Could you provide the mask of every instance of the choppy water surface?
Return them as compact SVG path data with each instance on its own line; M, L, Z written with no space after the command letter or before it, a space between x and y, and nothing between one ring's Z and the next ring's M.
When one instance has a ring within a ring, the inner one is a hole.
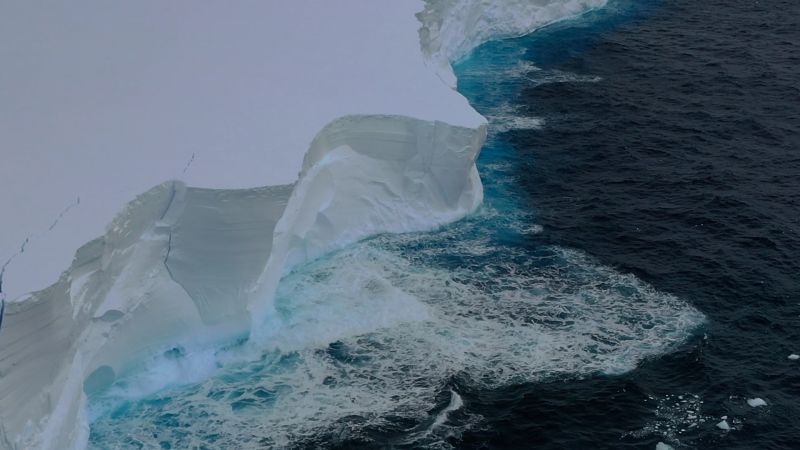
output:
M788 1L666 1L660 2L618 2L580 24L562 24L530 37L483 47L476 58L518 45L524 48L517 63L521 72L503 84L518 83L517 96L502 108L541 122L540 128L513 129L501 137L515 149L516 177L542 230L542 242L582 250L606 263L690 302L707 316L703 340L670 355L651 360L624 376L513 388L471 406L489 419L487 428L464 436L463 446L562 448L653 448L659 440L677 448L791 449L800 446L800 365L786 357L800 350L800 10L800 4ZM537 84L526 81L540 73L595 77L599 81ZM470 77L461 73L466 88L479 90L481 76ZM760 397L768 405L752 408L745 400ZM730 432L715 426L726 416Z
M486 204L473 216L434 232L372 238L302 267L281 281L277 301L278 316L267 325L271 337L256 347L249 343L198 353L171 351L91 402L93 448L232 448L309 447L654 448L659 440L680 448L786 448L798 441L800 366L786 358L793 348L798 354L798 196L797 115L780 113L798 105L796 44L787 18L770 12L798 7L776 2L695 5L681 0L660 3L613 2L608 8L523 38L487 44L457 66L459 89L491 123L491 134L478 163L486 188ZM744 400L758 395L769 405L754 410ZM777 37L783 51L757 46ZM725 414L732 431L715 427ZM751 43L732 40L736 33L747 33Z

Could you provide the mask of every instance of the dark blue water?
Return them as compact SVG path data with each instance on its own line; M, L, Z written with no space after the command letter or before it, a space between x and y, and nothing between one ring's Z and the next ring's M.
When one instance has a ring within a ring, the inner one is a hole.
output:
M429 233L376 237L306 265L283 279L278 292L272 340L264 348L230 347L154 361L92 402L92 448L109 448L653 448L661 441L678 448L797 448L800 441L800 361L787 360L789 353L800 353L799 220L800 187L798 57L798 7L789 2L617 1L603 9L521 38L486 44L456 67L460 90L490 122L490 135L478 164L487 191L485 205L470 218ZM180 376L213 368L210 379L152 390L153 380ZM764 398L767 407L750 408L745 399ZM716 427L725 415L731 431Z
M800 3L789 1L667 1L643 3L613 2L608 10L510 42L490 44L477 51L473 59L487 59L524 47L521 57L543 71L505 80L470 75L472 61L462 63L459 81L477 108L492 115L491 85L516 83L517 96L510 100L514 110L545 121L540 129L512 129L500 137L515 149L516 180L526 192L528 203L544 232L537 238L554 245L581 249L604 262L691 302L707 316L705 338L677 353L651 360L626 375L512 388L498 393L473 392L466 403L489 420L485 429L467 433L459 445L472 448L653 448L659 440L680 448L800 449L800 364L786 358L800 349ZM598 82L537 83L555 73L600 78ZM758 409L748 407L745 398L762 397L769 405ZM726 415L733 430L725 433L713 425Z

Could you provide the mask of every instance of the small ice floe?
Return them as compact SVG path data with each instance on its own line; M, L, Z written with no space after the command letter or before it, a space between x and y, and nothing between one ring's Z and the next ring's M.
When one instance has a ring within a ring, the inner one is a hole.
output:
M800 359L800 355L796 354L790 354L788 357L789 360L796 360Z
M752 399L747 399L747 404L752 407L757 407L766 406L767 404L763 399L759 398L750 398Z
M671 446L662 442L658 442L656 446L656 450L673 450L675 449Z
M723 420L716 424L717 427L725 431L729 431L731 429L727 421L728 420L723 419Z

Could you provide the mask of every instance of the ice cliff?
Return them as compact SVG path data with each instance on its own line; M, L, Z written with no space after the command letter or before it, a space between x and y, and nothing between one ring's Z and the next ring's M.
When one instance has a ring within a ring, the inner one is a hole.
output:
M605 5L605 0L437 0L427 2L424 10L417 15L422 25L419 31L421 47L430 62L445 83L455 88L456 80L450 63L467 55L472 49L489 40L522 36L539 27Z
M455 83L449 63L485 40L519 34L602 3L595 1L417 1L268 2L228 5L146 1L127 5L60 5L41 12L35 4L15 0L0 5L0 54L14 63L0 77L0 141L2 151L0 207L4 214L0 245L3 255L2 291L6 299L0 324L0 448L84 448L89 432L85 409L86 396L106 388L148 355L215 345L246 336L257 336L272 312L272 297L280 277L296 265L373 234L427 229L458 219L476 208L483 196L474 162L486 135L486 123L453 88Z

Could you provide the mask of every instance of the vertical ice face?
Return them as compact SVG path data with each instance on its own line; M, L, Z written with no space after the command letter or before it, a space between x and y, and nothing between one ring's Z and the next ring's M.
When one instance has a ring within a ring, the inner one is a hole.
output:
M221 190L194 188L187 188L179 215L171 229L168 253L164 262L170 275L186 292L193 300L203 322L208 325L240 320L234 316L245 313L244 308L232 305L245 305L250 291L266 265L272 246L272 232L286 207L293 185L282 185L242 190Z
M427 0L424 10L416 15L422 24L419 31L421 47L433 68L447 85L455 87L456 79L451 67L450 63L466 56L472 49L489 40L523 35L550 23L567 18L604 5L607 0Z
M485 126L474 128L456 127L440 122L429 122L404 116L346 116L326 126L317 136L306 155L299 181L291 195L285 212L276 226L271 255L251 302L255 331L269 313L274 291L281 276L292 267L320 256L325 253L371 235L388 232L397 233L429 229L457 219L474 210L482 200L482 186L474 163L485 137Z

